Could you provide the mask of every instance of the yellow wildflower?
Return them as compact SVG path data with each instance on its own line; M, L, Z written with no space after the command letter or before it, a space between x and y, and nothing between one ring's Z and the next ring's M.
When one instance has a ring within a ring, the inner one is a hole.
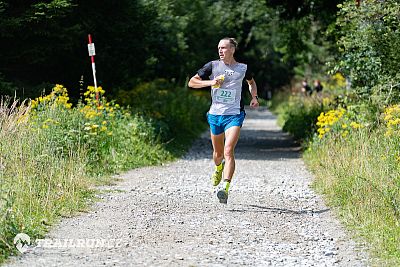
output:
M361 124L360 124L356 122L351 122L350 125L353 129L356 129L361 128Z

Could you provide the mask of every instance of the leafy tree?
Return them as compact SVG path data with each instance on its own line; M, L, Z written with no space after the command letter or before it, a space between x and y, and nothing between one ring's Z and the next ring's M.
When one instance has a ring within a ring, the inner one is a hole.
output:
M341 5L341 9L337 24L341 31L341 36L339 42L340 56L337 61L333 71L341 71L351 79L352 87L359 97L364 100L374 101L378 104L386 104L390 102L399 100L398 88L400 85L400 76L398 72L400 65L400 55L397 48L400 47L400 37L399 33L400 25L400 3L392 1L364 0L359 6L353 1L348 1Z
M307 64L314 66L322 65L328 57L323 47L327 45L317 31L322 31L332 19L333 10L332 5L321 1L297 1L231 0L180 0L122 0L115 2L103 0L45 0L40 1L2 0L0 4L0 58L0 73L4 74L3 85L12 81L24 87L33 87L44 82L65 84L68 88L77 88L82 75L86 84L92 84L91 70L86 46L88 33L92 33L96 47L96 62L98 82L113 93L120 88L134 88L137 84L159 78L163 78L183 85L186 79L208 60L217 58L216 46L219 39L228 36L237 38L240 44L240 48L237 54L238 59L252 65L261 93L268 87L276 88L287 82L295 67ZM70 93L76 97L79 91L75 90ZM33 93L39 94L41 89Z
M32 83L39 83L46 80L55 75L62 66L58 60L60 54L67 53L71 48L69 40L75 35L76 29L75 25L68 24L66 18L72 11L74 5L71 0L63 0L42 2L34 1L9 1L0 1L0 37L2 41L0 44L0 56L2 59L0 65L0 71L5 74L8 78L28 81Z
M152 30L155 12L147 9L137 1L129 0L122 0L117 3L105 1L52 0L54 1L2 1L0 5L0 34L2 41L0 45L0 72L4 73L7 78L14 81L21 81L23 85L33 86L45 81L52 83L62 82L71 88L77 88L79 80L83 74L86 83L92 83L90 62L87 53L87 33L93 34L97 54L96 60L99 83L108 87L127 84L133 79L141 76L146 68L143 64L151 54L146 52L152 39L146 32Z

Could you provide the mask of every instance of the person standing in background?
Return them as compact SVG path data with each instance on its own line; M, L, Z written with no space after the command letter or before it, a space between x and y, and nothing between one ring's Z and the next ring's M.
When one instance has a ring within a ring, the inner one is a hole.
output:
M322 91L323 89L323 87L320 81L321 80L314 80L314 91L316 91L318 93Z

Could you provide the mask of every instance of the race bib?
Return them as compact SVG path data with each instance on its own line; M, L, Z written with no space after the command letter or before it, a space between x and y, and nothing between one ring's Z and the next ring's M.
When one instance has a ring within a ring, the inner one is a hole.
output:
M215 99L217 102L231 104L235 102L236 91L233 89L223 89L221 88L216 90L216 94Z

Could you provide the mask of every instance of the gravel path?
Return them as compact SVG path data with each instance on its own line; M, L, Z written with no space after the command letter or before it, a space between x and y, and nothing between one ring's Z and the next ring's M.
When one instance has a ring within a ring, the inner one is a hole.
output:
M352 241L323 202L309 187L312 177L306 170L299 153L299 149L292 141L276 124L276 118L266 109L261 108L256 111L247 110L247 116L236 151L236 171L231 188L228 205L220 204L210 183L210 175L213 169L211 158L211 144L207 133L197 140L188 154L182 159L163 166L140 168L121 175L122 181L101 196L102 200L94 205L91 211L72 218L65 219L50 232L41 246L32 247L20 257L15 257L8 262L9 266L111 266L244 266L368 266L368 256L361 248Z

